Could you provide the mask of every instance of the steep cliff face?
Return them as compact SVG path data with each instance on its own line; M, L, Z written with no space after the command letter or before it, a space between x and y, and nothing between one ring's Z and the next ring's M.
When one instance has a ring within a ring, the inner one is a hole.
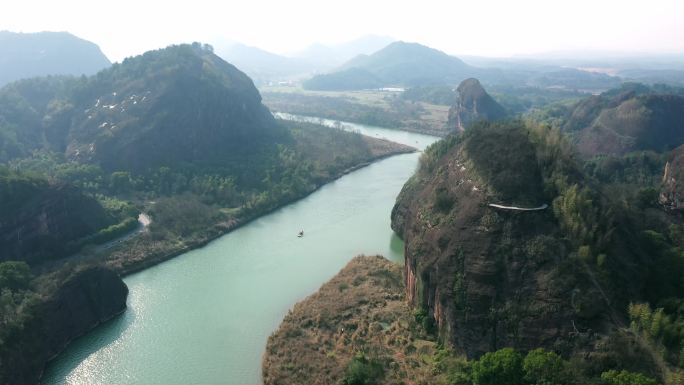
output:
M673 151L665 167L660 196L660 203L669 210L681 212L684 210L684 146L680 146Z
M0 378L3 384L23 385L36 384L41 376L46 363L60 352L72 341L98 325L125 311L128 288L118 275L111 270L100 267L92 267L72 274L54 291L33 305L32 317L26 323L22 332L16 334L13 339L4 343L0 358ZM23 354L16 354L19 350Z
M475 127L460 138L447 139L425 153L420 170L405 186L392 213L392 226L405 240L405 280L408 300L413 306L427 310L434 318L441 337L456 349L472 357L507 346L525 350L542 347L568 353L592 345L596 333L606 332L611 326L611 291L593 277L592 268L578 258L577 244L562 224L562 206L549 182L549 170L544 165L539 144L532 134L519 124ZM494 208L489 204L540 209L536 211ZM546 207L556 199L555 207Z
M21 260L33 265L46 259L57 258L75 250L79 240L116 222L95 199L85 196L75 187L64 184L55 184L39 178L18 176L13 174L4 175L0 172L0 226L0 261L9 260Z
M506 115L504 108L495 101L484 89L478 80L474 78L470 78L461 82L457 89L458 93L458 99L455 105L450 108L448 119L448 126L451 131L462 132L470 123L482 120L498 120L504 118Z

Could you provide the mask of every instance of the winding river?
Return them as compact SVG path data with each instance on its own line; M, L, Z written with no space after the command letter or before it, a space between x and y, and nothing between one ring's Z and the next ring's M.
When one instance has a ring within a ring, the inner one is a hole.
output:
M354 256L360 254L379 254L403 264L403 243L390 230L390 212L398 192L417 166L418 153L387 158L342 177L303 199L256 220L212 242L206 246L125 278L130 291L127 312L72 343L67 350L50 364L42 381L42 385L63 384L85 385L98 384L204 384L260 385L261 381L261 358L267 339L293 304L310 294L335 274ZM344 128L406 144L422 149L439 138L430 136L353 124L342 124ZM306 232L303 238L296 237L301 228ZM291 120L298 117L281 115ZM335 122L323 120L329 126Z

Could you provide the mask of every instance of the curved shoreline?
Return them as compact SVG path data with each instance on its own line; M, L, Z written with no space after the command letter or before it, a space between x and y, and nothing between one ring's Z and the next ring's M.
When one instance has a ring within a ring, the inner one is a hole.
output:
M143 260L139 263L135 264L130 267L114 268L122 277L139 272L188 252L205 246L211 242L235 230L277 210L301 200L314 193L326 185L346 175L380 161L393 156L413 153L418 150L411 148L409 149L398 149L392 152L380 155L370 160L344 170L307 192L301 196L285 201L281 204L262 212L244 217L233 221L226 227L214 234L210 234L207 238L200 241L188 243L185 247L175 250L169 253Z

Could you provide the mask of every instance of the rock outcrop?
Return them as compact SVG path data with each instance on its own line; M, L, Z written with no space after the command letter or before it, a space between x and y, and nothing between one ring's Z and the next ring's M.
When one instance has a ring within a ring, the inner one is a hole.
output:
M100 267L91 267L74 273L58 285L56 289L34 306L32 317L25 322L23 331L16 334L12 340L5 341L0 359L0 378L4 384L21 385L32 385L38 383L47 362L58 354L72 341L102 323L125 311L128 288L118 275L111 270ZM19 350L23 354L16 354Z
M659 200L664 207L669 210L680 212L684 211L684 145L677 148L671 153L670 158L666 164L663 177L661 191Z
M434 319L442 339L471 358L504 347L526 350L542 347L569 354L585 342L591 345L595 333L607 330L611 322L610 296L592 276L591 270L572 258L573 242L569 242L567 230L562 229L555 211L551 209L521 212L490 207L489 203L526 207L542 207L556 197L545 192L547 170L541 166L555 167L539 159L540 149L527 130L518 124L472 127L460 138L449 138L426 151L420 170L404 187L392 212L392 228L405 240L405 272L406 296L412 306L426 310Z
M503 107L496 102L484 89L478 80L474 78L470 78L461 82L457 89L458 93L458 98L456 104L450 108L448 118L448 126L450 131L462 132L471 123L483 120L498 120L506 117L506 112Z

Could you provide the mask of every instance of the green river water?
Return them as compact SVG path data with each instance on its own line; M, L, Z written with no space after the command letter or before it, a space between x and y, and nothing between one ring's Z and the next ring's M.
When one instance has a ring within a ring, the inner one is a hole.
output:
M313 292L334 275L354 256L360 254L381 254L398 263L403 263L403 244L390 229L390 213L398 192L416 168L419 153L390 157L342 177L305 198L258 219L204 246L124 279L130 290L127 312L77 340L48 366L42 385L63 384L85 385L168 384L218 384L257 385L261 383L261 359L267 339L294 304ZM422 149L439 138L430 136L345 123L344 128L357 130L366 135L385 138ZM301 228L306 232L303 238L296 237Z

